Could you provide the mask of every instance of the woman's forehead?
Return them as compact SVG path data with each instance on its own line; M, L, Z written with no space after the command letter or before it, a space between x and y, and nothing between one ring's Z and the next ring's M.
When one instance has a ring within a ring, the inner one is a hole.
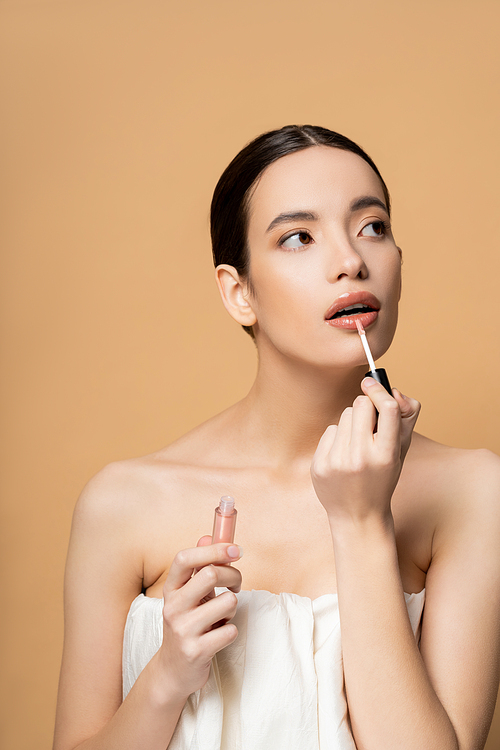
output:
M252 192L249 204L249 231L254 230L258 233L266 229L276 215L289 211L310 210L318 213L347 211L353 200L366 195L377 196L386 205L384 193L380 179L366 161L352 152L326 146L315 146L282 157L264 170Z

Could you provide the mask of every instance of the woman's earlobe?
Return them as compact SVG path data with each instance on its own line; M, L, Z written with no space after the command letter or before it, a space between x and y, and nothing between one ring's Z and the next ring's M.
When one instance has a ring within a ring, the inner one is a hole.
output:
M224 306L233 319L241 325L247 326L251 326L255 324L257 319L249 300L248 279L241 278L235 267L225 264L221 264L215 268L216 281Z

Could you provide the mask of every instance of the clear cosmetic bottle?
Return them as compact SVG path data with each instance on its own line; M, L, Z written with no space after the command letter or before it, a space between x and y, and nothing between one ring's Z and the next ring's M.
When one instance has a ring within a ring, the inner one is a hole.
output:
M212 536L212 543L225 542L230 543L234 542L234 538L237 514L235 507L235 500L230 496L223 496L220 500L219 506L215 509L214 522Z

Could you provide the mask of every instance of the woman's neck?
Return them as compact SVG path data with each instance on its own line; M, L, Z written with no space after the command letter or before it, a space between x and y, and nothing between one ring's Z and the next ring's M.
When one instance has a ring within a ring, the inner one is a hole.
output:
M361 393L360 384L368 366L362 365L357 367L332 370L314 368L302 364L274 358L272 363L260 361L255 382L246 397L236 405L233 415L240 424L240 432L252 446L252 452L268 458L266 462L279 467L310 462L321 436L329 424L338 424L342 412Z

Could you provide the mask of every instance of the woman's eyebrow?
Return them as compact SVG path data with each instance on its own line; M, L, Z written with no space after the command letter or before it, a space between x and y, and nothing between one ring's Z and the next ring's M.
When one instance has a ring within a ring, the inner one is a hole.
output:
M291 212L284 212L275 217L265 232L269 232L277 226L281 224L296 221L319 221L318 214L307 211L293 211ZM374 196L363 196L354 200L350 207L350 213L376 205L381 208L388 214L387 206L378 198Z
M296 211L292 212L284 212L275 217L268 227L266 232L269 232L278 225L294 221L317 221L319 218L317 214L306 211Z
M368 208L375 205L381 208L388 214L388 210L386 205L378 198L374 196L363 196L353 201L350 207L350 211L353 212L363 209Z

